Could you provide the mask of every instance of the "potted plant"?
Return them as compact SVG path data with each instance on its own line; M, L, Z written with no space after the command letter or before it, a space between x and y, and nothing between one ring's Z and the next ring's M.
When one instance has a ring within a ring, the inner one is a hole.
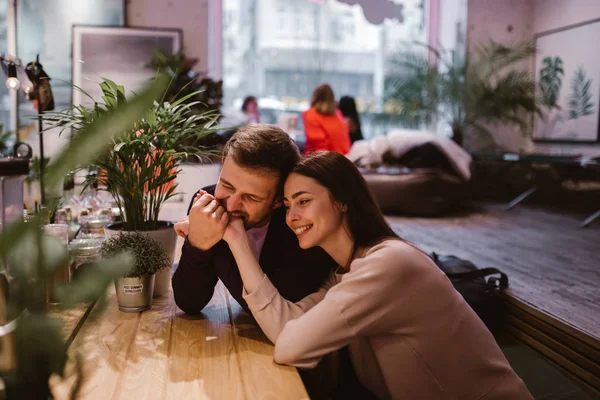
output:
M153 56L151 62L146 66L153 71L162 71L172 76L171 82L165 94L165 99L170 102L174 102L185 97L185 103L193 103L191 110L195 113L203 113L209 111L220 115L220 109L222 105L223 92L222 87L222 80L216 81L206 76L201 76L193 70L194 65L199 61L195 58L189 58L181 51L173 54L159 48L153 49ZM190 141L188 145L195 145L218 148L222 148L226 141L226 136L215 133L211 134L194 143ZM195 161L191 157L189 161Z
M200 146L190 146L189 143L195 143L200 139L217 131L218 114L212 111L200 113L191 111L197 102L185 102L199 93L193 92L171 103L164 101L155 101L153 105L139 115L138 119L105 146L99 156L80 168L96 170L98 174L87 174L83 190L94 185L110 193L124 221L107 226L105 230L108 237L120 232L139 231L153 237L167 250L169 257L173 261L176 239L172 222L159 221L159 212L166 201L176 195L176 180L181 162L192 156L202 160L216 151ZM44 114L42 118L48 125L46 129L61 127L61 132L67 128L76 132L82 130L107 113L128 103L125 88L108 79L103 79L99 84L103 94L101 102L96 101L80 88L74 87L93 101L93 106L89 109L81 105L75 105L64 111ZM169 267L156 276L155 296L159 296L169 291L171 272Z
M15 222L0 231L0 261L10 274L9 279L2 279L7 283L10 296L6 297L7 288L3 284L0 293L0 312L1 328L0 369L0 397L26 399L51 399L49 379L52 374L63 375L67 354L67 345L63 330L64 321L57 316L55 310L49 310L46 304L47 282L57 268L64 266L67 261L66 249L54 238L42 234L43 215L33 215L26 221ZM51 187L61 182L64 176L77 165L96 157L102 144L132 124L135 117L148 108L164 90L168 81L160 76L154 83L129 102L111 111L81 131L75 132L66 148L57 156L53 158L45 171L45 178ZM108 285L130 269L132 260L127 254L114 259L104 260L71 283L55 288L62 310L97 301L93 311L106 304L105 296ZM76 381L69 398L76 398L84 377L76 342L69 346L69 352L74 356Z
M125 277L115 280L115 286L119 308L123 312L139 312L151 309L154 288L155 274L162 270L169 269L172 263L167 254L166 250L155 240L149 236L136 232L130 232L112 236L102 243L102 258L109 258L114 257L124 252L132 252L134 264Z
M465 133L474 133L471 142L478 142L479 149L498 147L488 127L497 124L510 124L519 126L525 135L528 131L532 113L542 116L541 106L545 105L536 87L533 73L512 68L518 63L528 59L535 53L535 47L529 40L509 46L491 41L489 43L479 46L470 58L458 57L454 52L450 53L427 46L399 52L392 61L386 77L386 100L399 106L400 113L407 117L417 118L426 125L438 121L446 121L452 131L452 139L462 147ZM435 63L431 63L429 59L430 54L434 55Z

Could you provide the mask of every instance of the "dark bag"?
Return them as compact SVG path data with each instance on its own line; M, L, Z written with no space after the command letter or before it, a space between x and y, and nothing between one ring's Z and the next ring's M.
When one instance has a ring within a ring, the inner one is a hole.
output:
M432 252L431 257L438 266L448 277L456 289L492 332L497 331L503 327L506 311L504 302L498 294L499 291L508 287L508 276L495 268L488 268L478 269L472 262L453 256L441 256ZM490 277L486 280L489 275L497 275Z

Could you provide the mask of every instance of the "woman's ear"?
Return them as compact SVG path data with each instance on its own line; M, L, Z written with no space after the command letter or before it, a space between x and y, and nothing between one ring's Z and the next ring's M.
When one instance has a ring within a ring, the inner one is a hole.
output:
M336 201L335 204L337 210L343 213L347 212L348 208L349 207L345 204Z

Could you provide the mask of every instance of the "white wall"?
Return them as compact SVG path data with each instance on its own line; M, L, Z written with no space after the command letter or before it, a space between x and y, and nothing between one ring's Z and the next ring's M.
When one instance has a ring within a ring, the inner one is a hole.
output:
M200 73L207 73L209 64L209 42L208 38L209 22L209 6L210 0L127 0L126 4L127 26L136 27L164 27L181 28L183 32L183 46L187 57L200 59L193 69Z
M537 33L554 29L595 19L600 18L600 0L534 0L534 15L533 22L534 32Z
M575 24L600 18L600 0L534 0L534 6L533 27L534 33L538 33ZM550 144L536 143L536 151L561 154L568 153L572 153L596 156L600 156L600 144Z
M469 48L471 49L478 44L486 41L491 38L497 41L506 42L522 40L533 35L533 22L534 0L468 0L468 38Z

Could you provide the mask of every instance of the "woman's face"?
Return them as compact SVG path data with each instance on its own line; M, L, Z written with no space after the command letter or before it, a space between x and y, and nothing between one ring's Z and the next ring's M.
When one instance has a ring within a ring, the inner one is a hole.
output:
M301 248L306 249L317 246L323 247L329 241L334 239L343 229L343 214L341 210L341 204L332 200L329 190L313 179L292 172L286 180L284 188L284 204L286 208L286 223L296 234Z
M252 114L253 114L257 113L258 109L258 107L257 100L252 100L247 104L246 108L246 112Z

